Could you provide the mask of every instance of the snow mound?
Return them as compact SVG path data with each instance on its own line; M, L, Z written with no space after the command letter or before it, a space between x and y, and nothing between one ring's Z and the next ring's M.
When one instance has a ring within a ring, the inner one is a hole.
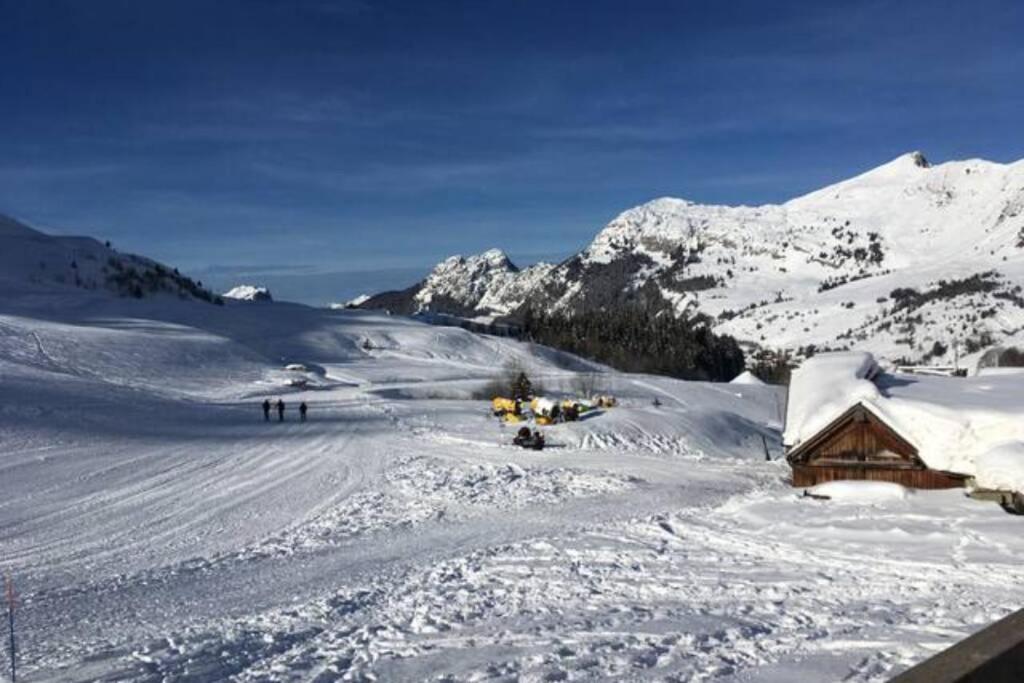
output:
M835 481L817 485L808 491L813 495L827 497L835 501L865 504L869 504L906 499L912 492L899 484L876 481Z
M730 383L734 384L747 385L762 386L767 384L747 369L745 371L735 377Z
M783 441L786 446L794 446L815 434L858 402L879 398L879 390L871 380L878 374L879 368L872 354L864 352L821 353L804 362L800 368L794 371L791 378L785 430Z
M1024 492L1024 441L1010 441L995 447L979 456L976 461L976 482L979 487L988 489Z
M242 301L261 302L269 302L274 300L268 288L259 286L249 285L239 285L224 293L223 297L230 299Z

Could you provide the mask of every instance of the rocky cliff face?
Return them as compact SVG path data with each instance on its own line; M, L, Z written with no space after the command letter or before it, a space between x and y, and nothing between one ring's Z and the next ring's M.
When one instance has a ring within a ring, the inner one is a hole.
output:
M397 297L375 297L363 305L412 312L425 309L465 316L515 317L528 305L544 311L568 313L637 304L685 315L708 315L715 329L761 347L802 351L812 348L868 348L885 357L941 362L1005 339L1014 341L1024 327L1024 161L1006 165L975 159L931 165L915 151L856 177L781 204L752 207L702 205L681 199L660 198L623 212L602 229L587 248L558 265L540 264L520 271L497 249L472 257L452 257L436 267L424 281Z

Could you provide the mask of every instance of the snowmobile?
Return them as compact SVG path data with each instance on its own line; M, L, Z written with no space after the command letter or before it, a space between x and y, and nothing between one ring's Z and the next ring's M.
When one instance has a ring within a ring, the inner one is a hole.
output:
M538 431L532 431L527 427L521 427L518 431L513 440L514 444L526 449L537 450L543 450L545 443L544 436Z

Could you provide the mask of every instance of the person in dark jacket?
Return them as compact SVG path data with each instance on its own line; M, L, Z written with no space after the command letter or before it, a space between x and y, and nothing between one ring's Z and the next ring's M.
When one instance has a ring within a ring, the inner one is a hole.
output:
M271 405L269 399L265 399L262 404L262 408L264 416L264 421L269 421L270 415Z
M279 422L283 422L284 418L285 403L279 398L276 404L276 406L279 418Z
M307 404L303 401L299 406L300 418L301 422L305 422L306 420L308 408Z

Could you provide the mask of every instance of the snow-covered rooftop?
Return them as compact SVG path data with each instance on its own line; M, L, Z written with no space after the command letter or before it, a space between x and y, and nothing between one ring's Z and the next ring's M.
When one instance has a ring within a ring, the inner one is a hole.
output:
M977 476L980 456L998 448L1004 453L1013 450L1005 445L1024 443L1024 378L1018 374L998 374L967 378L890 374L882 372L870 353L823 353L810 359L794 372L791 381L784 442L788 447L796 446L820 431L853 405L862 404L881 418L917 448L919 456L930 468ZM1006 470L1006 457L1000 457L999 466ZM1024 455L1024 448L1014 451Z
M753 385L757 386L766 384L749 370L745 370L734 378L729 383L736 384Z

